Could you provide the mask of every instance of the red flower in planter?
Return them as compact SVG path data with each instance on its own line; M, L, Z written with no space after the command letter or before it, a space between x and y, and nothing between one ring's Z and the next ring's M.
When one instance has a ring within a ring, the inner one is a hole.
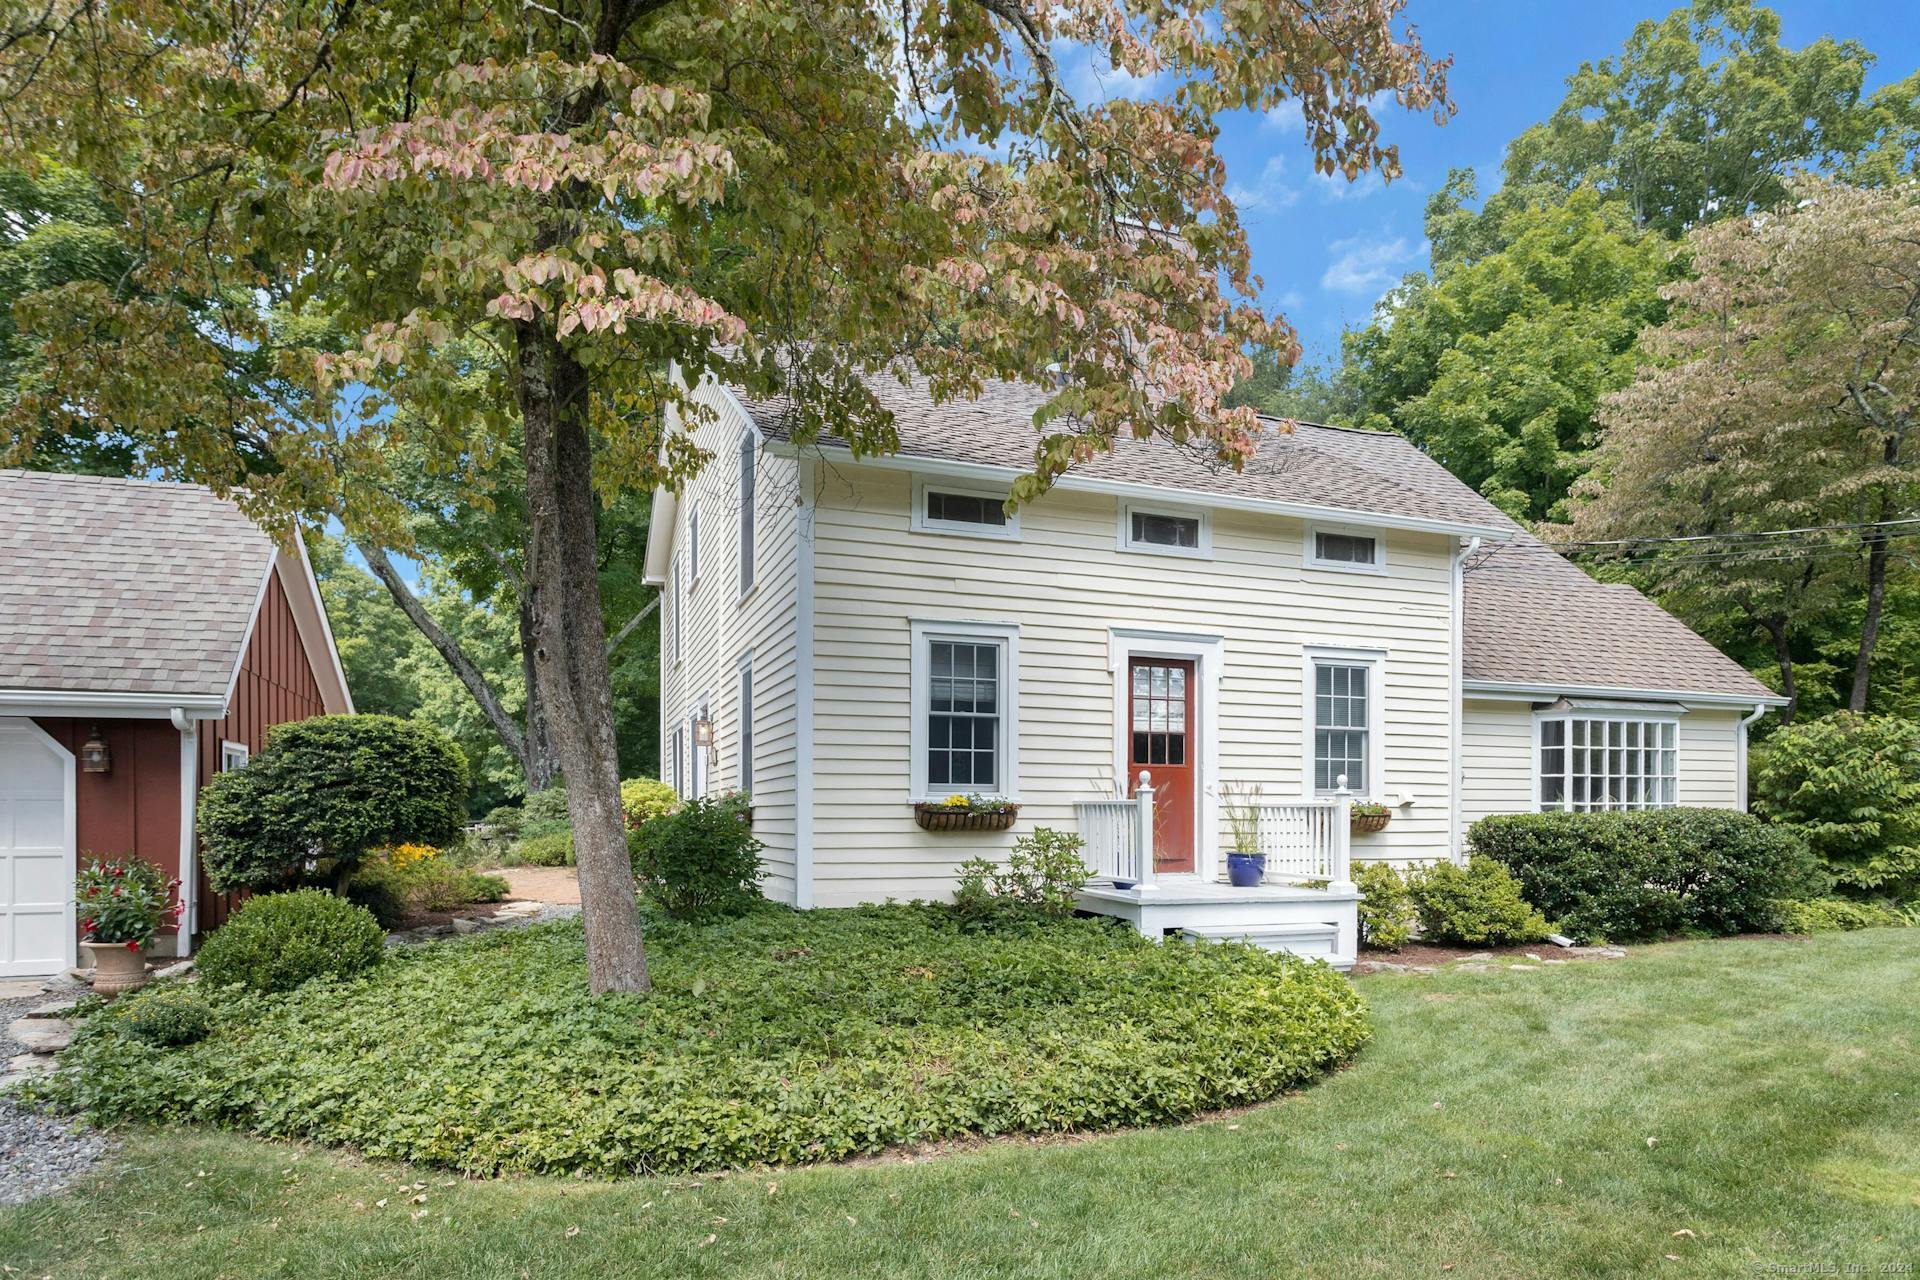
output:
M142 946L138 941L129 940L124 945L129 951L138 952Z

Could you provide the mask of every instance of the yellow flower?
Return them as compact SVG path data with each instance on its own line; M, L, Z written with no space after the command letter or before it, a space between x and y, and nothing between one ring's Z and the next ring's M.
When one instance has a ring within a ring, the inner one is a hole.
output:
M390 865L397 867L438 857L439 850L433 846L415 843L404 843L388 849L387 858Z
M963 808L968 806L969 801L966 795L956 793L948 797L942 802L945 807Z

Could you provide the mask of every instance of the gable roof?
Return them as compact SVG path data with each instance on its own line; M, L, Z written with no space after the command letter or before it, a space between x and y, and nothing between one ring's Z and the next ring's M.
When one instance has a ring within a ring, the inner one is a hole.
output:
M1353 516L1375 524L1482 536L1489 546L1464 566L1463 681L1487 689L1694 694L1729 702L1784 702L1745 670L1630 585L1600 583L1531 535L1401 435L1300 422L1284 434L1277 419L1267 419L1272 428L1245 469L1237 472L1162 441L1120 440L1113 451L1073 467L1058 487L1086 489L1138 487L1185 494L1194 502ZM895 418L900 459L1016 475L1031 470L1038 439L1032 415L1049 396L1041 387L992 381L975 400L936 404L922 378L873 377L867 386ZM785 402L735 396L768 441L790 442Z
M1058 483L1063 489L1150 488L1197 502L1261 507L1303 515L1366 516L1390 526L1506 537L1510 525L1482 499L1440 472L1448 483L1435 483L1431 461L1402 436L1301 423L1290 434L1271 418L1255 456L1237 473L1198 448L1176 446L1162 439L1121 439L1111 451L1074 466ZM1012 475L1031 471L1039 436L1032 417L1050 396L1046 390L1026 384L992 381L975 400L935 403L925 379L917 376L904 383L892 376L868 377L866 386L893 415L900 444L897 458L996 468ZM767 441L790 442L786 401L740 397L741 404Z
M131 704L181 706L203 715L221 713L245 650L270 573L278 567L306 651L329 710L352 708L303 548L284 554L235 504L198 485L0 469L0 695L30 695L61 703L97 698L103 711Z

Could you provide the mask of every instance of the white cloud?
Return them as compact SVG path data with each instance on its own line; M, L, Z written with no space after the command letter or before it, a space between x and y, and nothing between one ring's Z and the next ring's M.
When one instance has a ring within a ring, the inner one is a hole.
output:
M1321 278L1322 289L1359 295L1377 296L1398 282L1403 274L1417 262L1422 247L1399 235L1388 239L1371 239L1364 235L1333 241L1327 248L1333 259Z
M1365 199L1385 189L1386 181L1377 171L1365 171L1349 182L1343 173L1325 174L1316 170L1311 175L1311 181L1314 189L1321 199L1334 202Z
M1285 163L1282 156L1275 154L1267 159L1258 180L1251 185L1229 184L1227 194L1241 214L1285 208L1297 202L1299 191L1284 181Z
M1304 114L1302 105L1298 99L1286 99L1266 111L1263 116L1263 127L1271 129L1299 132L1304 130Z
M1084 46L1071 42L1056 41L1052 46L1056 59L1063 64L1062 79L1070 95L1076 102L1087 104L1123 99L1140 100L1161 94L1169 79L1163 71L1141 76L1111 65L1105 56L1089 53Z

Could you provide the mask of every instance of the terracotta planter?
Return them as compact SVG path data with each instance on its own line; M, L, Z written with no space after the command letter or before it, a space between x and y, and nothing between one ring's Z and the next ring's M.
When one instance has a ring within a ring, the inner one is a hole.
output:
M916 823L923 829L931 831L996 831L1009 829L1017 818L1019 806L1011 805L1001 810L986 812L975 812L934 804L916 803L914 807Z
M149 980L143 951L136 949L130 950L125 943L88 942L83 944L91 954L94 972L92 987L96 993L109 997L141 987Z
M1390 815L1385 813L1379 814L1353 814L1350 818L1350 830L1352 834L1373 834L1382 831L1388 826Z

